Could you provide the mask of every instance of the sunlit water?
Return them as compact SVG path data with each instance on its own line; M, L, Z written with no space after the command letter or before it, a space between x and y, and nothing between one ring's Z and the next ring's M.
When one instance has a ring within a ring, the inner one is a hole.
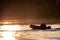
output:
M8 31L4 31L5 29L3 31L0 31L0 40L60 40L60 31L51 31L51 30L32 30L29 28L29 25L24 25L24 26L22 25L19 26L22 27L22 30L21 30L21 28L18 30L19 27L17 28L18 31L17 31L16 30L12 28L11 30L10 29L8 30L8 28L7 29ZM56 28L56 26L55 27L53 27L54 25L52 25L52 28ZM59 27L60 25L57 25ZM10 26L9 27L10 28ZM4 26L3 26L4 27ZM28 30L29 29L29 30ZM13 30L13 31L12 31ZM23 30L23 31L22 31Z

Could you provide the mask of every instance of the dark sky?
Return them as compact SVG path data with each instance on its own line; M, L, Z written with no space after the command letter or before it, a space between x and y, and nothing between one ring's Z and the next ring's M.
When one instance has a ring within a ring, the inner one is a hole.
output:
M8 1L10 0L5 0L3 1L1 0L0 3L1 4L0 9L0 19L3 20L20 20L22 24L23 23L40 23L44 22L49 23L60 23L60 11L59 13L60 8L60 4L59 0L12 0Z

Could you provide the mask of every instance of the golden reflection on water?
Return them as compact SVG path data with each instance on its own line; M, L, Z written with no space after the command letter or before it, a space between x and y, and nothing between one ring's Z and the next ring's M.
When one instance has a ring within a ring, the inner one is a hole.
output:
M26 31L18 32L15 30L21 30L22 29L21 26L11 25L7 26L9 25L2 26L2 29L0 30L5 29L3 30L8 30L6 31L2 31L0 32L0 40L60 40L59 37L60 39L60 31L44 31L40 30L34 31ZM26 25L25 25L24 28L28 26ZM15 27L15 28L14 29L14 27ZM7 28L8 29L6 29L6 28ZM13 31L12 32L12 30L13 30ZM57 37L58 37L58 38L57 39ZM4 28L3 28L3 27L4 27Z
M19 36L20 38L20 33L16 32L17 30L21 30L22 29L20 25L3 25L1 26L0 27L0 40L17 40L18 38Z
M19 32L15 32L11 31L13 32L9 31L11 32L8 31L4 32L0 32L0 40L28 40L26 39L31 40L58 40L53 38L54 37L60 37L60 34L59 33L60 31L57 32L48 32L50 31L46 32L41 32L41 31L37 33L38 32L32 32L34 31L28 32L21 32L23 33ZM50 37L54 39L49 39Z
M21 26L19 25L3 25L0 27L1 29L0 30L9 30L7 31L12 30L22 30Z
M11 31L7 31L5 32L0 32L0 40L20 40L21 34L21 33Z
M0 40L14 40L16 39L12 36L14 36L14 32L1 32L1 34L2 38Z

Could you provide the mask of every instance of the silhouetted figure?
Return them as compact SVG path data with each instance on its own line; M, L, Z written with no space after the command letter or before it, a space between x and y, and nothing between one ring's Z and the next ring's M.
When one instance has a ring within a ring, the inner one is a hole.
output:
M40 29L46 29L47 28L45 23L42 23L40 27Z
M51 26L48 26L47 29L51 29Z
M34 28L36 26L31 24L30 27L30 28Z

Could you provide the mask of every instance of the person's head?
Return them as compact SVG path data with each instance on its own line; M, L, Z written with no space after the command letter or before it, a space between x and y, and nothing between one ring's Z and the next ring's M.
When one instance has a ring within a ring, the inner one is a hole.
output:
M31 24L30 27L33 28L31 27L36 26Z

